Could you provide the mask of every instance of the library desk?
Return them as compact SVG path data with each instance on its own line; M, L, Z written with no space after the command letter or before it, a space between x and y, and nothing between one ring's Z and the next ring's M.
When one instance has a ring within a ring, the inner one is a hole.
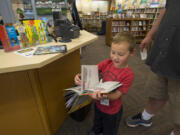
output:
M44 45L51 45L66 44L68 49L67 53L63 54L54 54L34 56L29 58L24 57L16 54L12 52L6 53L2 50L0 52L0 134L3 135L53 135L62 124L68 114L65 108L65 100L63 94L63 89L73 86L74 82L73 81L74 75L80 72L80 48L87 44L93 42L98 37L85 31L81 31L80 37L72 40L72 42L68 43L59 43L51 42Z

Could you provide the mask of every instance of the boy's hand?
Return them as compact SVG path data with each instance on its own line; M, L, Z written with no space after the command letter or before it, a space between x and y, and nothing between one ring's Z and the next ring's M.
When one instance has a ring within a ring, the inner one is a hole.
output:
M81 85L81 74L79 73L74 77L74 81L76 85Z
M89 92L88 95L93 99L97 100L106 99L108 97L107 94L105 94L98 92Z

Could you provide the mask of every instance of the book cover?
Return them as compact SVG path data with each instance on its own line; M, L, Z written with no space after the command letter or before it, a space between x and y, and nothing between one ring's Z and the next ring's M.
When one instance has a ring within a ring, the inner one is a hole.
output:
M37 30L37 32L39 39L40 44L42 44L46 43L46 37L45 33L41 20L34 20L34 24Z
M31 46L33 46L39 44L39 38L37 30L35 25L34 24L34 20L31 20L27 21L23 21L23 25L24 24L27 35L28 38Z
M37 48L34 53L34 55L41 55L46 54L61 53L65 53L67 51L66 46L67 45L55 45L53 46L41 46L37 47Z
M32 57L33 55L34 49L32 48L25 48L18 50L14 52L15 54L20 55L26 57Z
M30 43L28 38L27 35L26 30L25 32L25 27L24 26L19 24L20 25L16 25L15 27L18 32L19 36L18 34L18 39L20 43L21 48L26 48L30 47Z
M47 20L48 22L47 18L41 18L43 28L45 33L47 43L48 42L52 41L51 40L51 39L48 35L48 31Z
M0 25L0 36L3 46L5 52L6 50L6 52L20 49L19 40L18 40L15 28L12 26L8 26Z
M65 103L67 110L68 108L68 113L71 113L76 111L89 104L93 101L92 100L89 96L80 96L76 93L71 92L73 93L71 93L70 91L68 92L66 92L65 97L66 101L66 105Z

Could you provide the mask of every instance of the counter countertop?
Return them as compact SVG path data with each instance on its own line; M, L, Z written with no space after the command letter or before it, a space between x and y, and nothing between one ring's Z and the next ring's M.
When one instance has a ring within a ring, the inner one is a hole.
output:
M63 53L50 54L44 55L37 55L28 58L23 56L18 55L13 52L4 52L4 50L0 50L0 73L14 72L17 71L27 70L31 69L40 68L62 57L82 47L87 44L92 42L97 39L97 36L83 30L83 31L80 32L80 34L79 38L73 39L72 42L67 43L53 42L47 43L42 45L42 46L55 45L61 45L66 44L67 46L67 53L63 54Z

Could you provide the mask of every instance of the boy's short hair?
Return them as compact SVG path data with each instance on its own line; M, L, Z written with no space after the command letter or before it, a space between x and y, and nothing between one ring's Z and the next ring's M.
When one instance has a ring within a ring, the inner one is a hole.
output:
M119 32L121 33L117 33L113 38L112 43L117 44L119 44L123 42L127 42L129 45L129 50L131 53L134 49L136 45L136 42L134 36L129 32Z

